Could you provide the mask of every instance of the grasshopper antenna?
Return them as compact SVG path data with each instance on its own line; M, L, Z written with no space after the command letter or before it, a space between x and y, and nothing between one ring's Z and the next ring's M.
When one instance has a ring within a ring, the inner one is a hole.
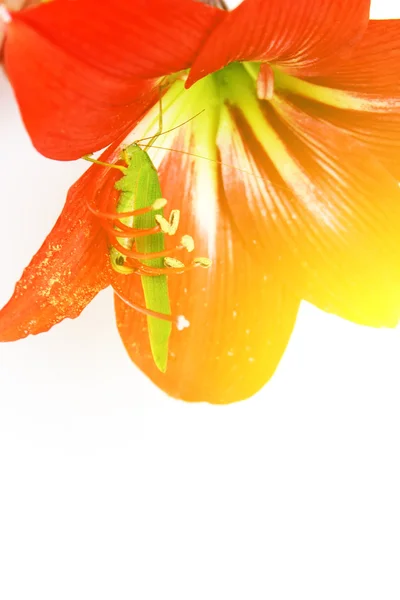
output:
M159 110L158 127L158 131L152 136L145 137L138 140L135 142L138 143L143 142L149 140L148 144L144 148L146 152L154 143L156 139L162 135L169 133L185 125L197 117L205 111L205 109L203 109L188 119L178 125L171 128L163 132L163 122L162 99L162 86L159 86Z
M143 145L140 143L149 140L151 141L146 145L145 150L151 146L155 148L161 148L161 147L153 145L155 140L162 135L169 133L185 125L203 113L207 109L203 109L188 119L177 125L169 129L164 131L158 132L153 136L145 137L140 139L135 142L139 145Z

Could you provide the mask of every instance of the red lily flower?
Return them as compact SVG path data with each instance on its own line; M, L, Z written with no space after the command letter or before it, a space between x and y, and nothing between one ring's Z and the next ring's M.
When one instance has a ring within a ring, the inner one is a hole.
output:
M155 0L105 3L57 1L14 15L7 32L5 63L27 128L36 147L46 156L68 160L115 142L104 158L115 162L128 132L143 118L133 137L150 134L158 108L156 102L160 82L168 88L163 98L165 128L172 127L206 108L184 128L179 128L164 138L161 145L202 157L154 149L163 192L173 208L181 208L185 230L196 238L199 254L209 254L215 263L210 271L171 278L171 304L192 322L188 331L174 332L170 347L170 365L165 376L157 372L150 357L144 318L116 298L117 325L131 358L158 384L170 394L189 400L224 402L245 398L260 388L271 376L288 342L300 297L350 320L372 326L395 326L400 314L400 193L399 189L400 25L398 21L368 21L369 0L268 0L246 0L230 13L190 0ZM112 282L130 300L139 301L140 287L135 276L117 276L109 270L106 238L86 202L103 201L110 190L111 171L95 165L72 188L59 221L17 285L15 294L0 314L0 339L5 341L44 331L63 318L76 316L100 289ZM20 53L29 58L21 69Z

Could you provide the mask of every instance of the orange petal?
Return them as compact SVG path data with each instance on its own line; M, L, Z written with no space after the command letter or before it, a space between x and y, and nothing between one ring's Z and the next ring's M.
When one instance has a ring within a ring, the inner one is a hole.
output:
M352 136L299 110L287 100L275 96L271 105L264 103L260 118L250 126L241 112L235 109L225 115L228 122L226 133L221 132L220 143L222 160L258 173L258 177L244 175L232 169L223 169L224 184L229 204L234 208L235 224L251 249L253 238L258 242L252 249L267 266L274 262L280 274L301 296L325 310L359 323L374 326L394 326L400 317L400 191L397 183L375 158ZM233 136L231 118L238 128Z
M171 395L189 401L206 401L212 403L227 403L247 398L259 390L272 376L287 345L298 309L298 300L277 280L268 275L265 268L253 260L243 245L238 231L234 225L222 191L218 189L217 164L170 150L151 150L154 161L159 170L163 195L168 201L168 209L181 209L181 223L177 237L187 233L195 239L195 250L191 255L183 252L177 257L188 264L193 256L209 256L214 262L208 270L196 268L185 274L168 276L172 310L177 315L183 315L190 323L190 327L182 331L174 330L170 339L169 360L166 374L160 373L153 363L148 339L146 319L116 297L115 302L118 328L130 357L157 385ZM213 134L214 121L211 110L193 119L191 123L162 138L162 146L199 153L214 147L208 143ZM138 304L143 303L140 281L133 276L119 276L118 284L124 286L124 296ZM179 111L179 122L196 112L196 105L191 103L188 109ZM172 126L168 108L163 115L165 128ZM167 241L172 247L178 241L172 236Z

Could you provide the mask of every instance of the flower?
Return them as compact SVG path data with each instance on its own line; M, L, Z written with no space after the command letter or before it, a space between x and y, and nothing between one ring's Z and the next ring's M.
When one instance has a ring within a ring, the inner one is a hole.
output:
M117 161L122 145L155 132L158 90L162 84L164 128L178 127L161 139L152 156L160 174L161 190L173 208L181 209L184 230L196 239L198 253L213 258L213 269L170 278L171 304L191 322L190 329L172 334L168 372L160 375L150 358L145 319L117 297L116 310L118 328L131 358L161 387L171 395L193 401L228 402L251 396L271 377L287 345L301 298L349 320L372 326L395 326L400 314L400 192L399 187L400 21L368 21L369 0L246 0L230 13L191 0L114 2L112 6L87 0L73 3L57 0L15 15L7 31L5 62L26 126L35 146L45 155L67 161L112 143L105 160ZM99 223L86 203L104 196L111 176L105 167L94 166L72 187L62 216L23 276L12 299L0 314L0 340L14 339L44 330L65 317L75 317L99 290L110 283L121 286L124 297L138 302L140 290L136 276L110 276L107 246ZM22 52L28 57L22 70L19 58Z

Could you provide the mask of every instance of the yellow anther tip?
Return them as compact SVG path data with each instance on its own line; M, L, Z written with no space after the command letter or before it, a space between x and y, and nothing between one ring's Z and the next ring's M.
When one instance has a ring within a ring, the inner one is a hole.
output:
M169 222L161 215L155 215L155 219L156 221L159 225L163 233L171 235L170 230L171 232L171 227Z
M212 264L212 260L208 258L204 257L198 257L193 260L193 264L200 266L204 268L209 268Z
M194 250L194 246L195 247L193 238L189 235L183 235L181 239L181 246L187 250L188 252L192 252Z
M166 267L174 268L177 269L182 268L186 265L180 261L179 260L172 257L167 257L164 259L164 263Z
M175 209L171 211L169 218L170 231L169 234L173 236L176 232L178 228L180 219L180 211L177 209Z
M160 199L156 199L155 201L152 205L152 209L155 210L159 210L165 207L167 204L168 203L166 199L164 198L158 198Z

